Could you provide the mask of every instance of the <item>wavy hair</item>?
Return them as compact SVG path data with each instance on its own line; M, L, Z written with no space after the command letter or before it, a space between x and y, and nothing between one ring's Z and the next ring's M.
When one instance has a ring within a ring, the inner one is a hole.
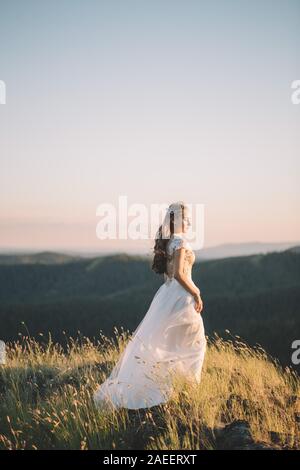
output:
M157 232L153 249L154 255L152 265L152 270L158 274L162 274L167 273L167 246L169 239L162 236L162 226L161 224ZM175 212L172 208L174 204L169 205L169 227L170 238L174 234L174 228ZM179 203L179 207L182 212L182 216L181 221L184 217L185 207L185 203Z

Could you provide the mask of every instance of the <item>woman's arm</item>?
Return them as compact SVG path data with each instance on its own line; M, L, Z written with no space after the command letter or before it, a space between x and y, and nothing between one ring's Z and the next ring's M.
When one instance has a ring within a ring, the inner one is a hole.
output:
M200 295L200 291L190 279L186 275L184 272L185 252L185 248L182 247L174 251L174 278L194 297L195 301L195 306L196 310L200 313L203 307L203 304Z

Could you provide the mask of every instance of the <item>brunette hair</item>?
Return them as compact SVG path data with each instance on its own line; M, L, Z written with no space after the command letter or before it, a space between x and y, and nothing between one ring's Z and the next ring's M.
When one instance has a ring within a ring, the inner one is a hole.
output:
M155 243L153 249L154 255L152 265L152 270L158 274L163 274L167 272L167 244L170 238L163 238L162 233L162 225L160 225L155 239ZM175 219L174 211L171 209L169 213L170 218L169 219L170 227L169 233L170 231L170 236L174 234L174 217ZM184 217L184 208L185 208L184 204L179 204L182 211L182 221Z

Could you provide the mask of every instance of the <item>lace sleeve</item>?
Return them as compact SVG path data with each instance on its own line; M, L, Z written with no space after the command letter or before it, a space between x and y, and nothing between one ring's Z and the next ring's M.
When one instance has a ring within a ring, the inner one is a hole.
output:
M188 244L187 241L181 238L178 238L173 241L173 251L183 248L188 248Z

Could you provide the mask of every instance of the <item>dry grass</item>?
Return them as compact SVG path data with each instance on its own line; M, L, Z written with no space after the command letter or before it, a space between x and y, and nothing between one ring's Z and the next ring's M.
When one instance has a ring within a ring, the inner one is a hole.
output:
M209 344L200 385L177 386L175 394L167 405L140 412L133 412L123 409L104 414L94 406L92 396L97 384L103 381L111 369L128 340L128 334L122 330L116 333L116 342L102 336L96 346L86 338L76 341L70 340L67 352L49 340L44 347L27 337L22 338L19 342L9 345L7 365L0 368L0 449L135 449L139 448L154 449L214 449L213 433L206 432L237 419L247 420L256 440L271 443L271 431L279 433L279 443L284 444L285 436L293 443L298 432L295 417L300 385L298 377L289 369L284 370L261 349L252 349L240 342L226 342L217 337Z

